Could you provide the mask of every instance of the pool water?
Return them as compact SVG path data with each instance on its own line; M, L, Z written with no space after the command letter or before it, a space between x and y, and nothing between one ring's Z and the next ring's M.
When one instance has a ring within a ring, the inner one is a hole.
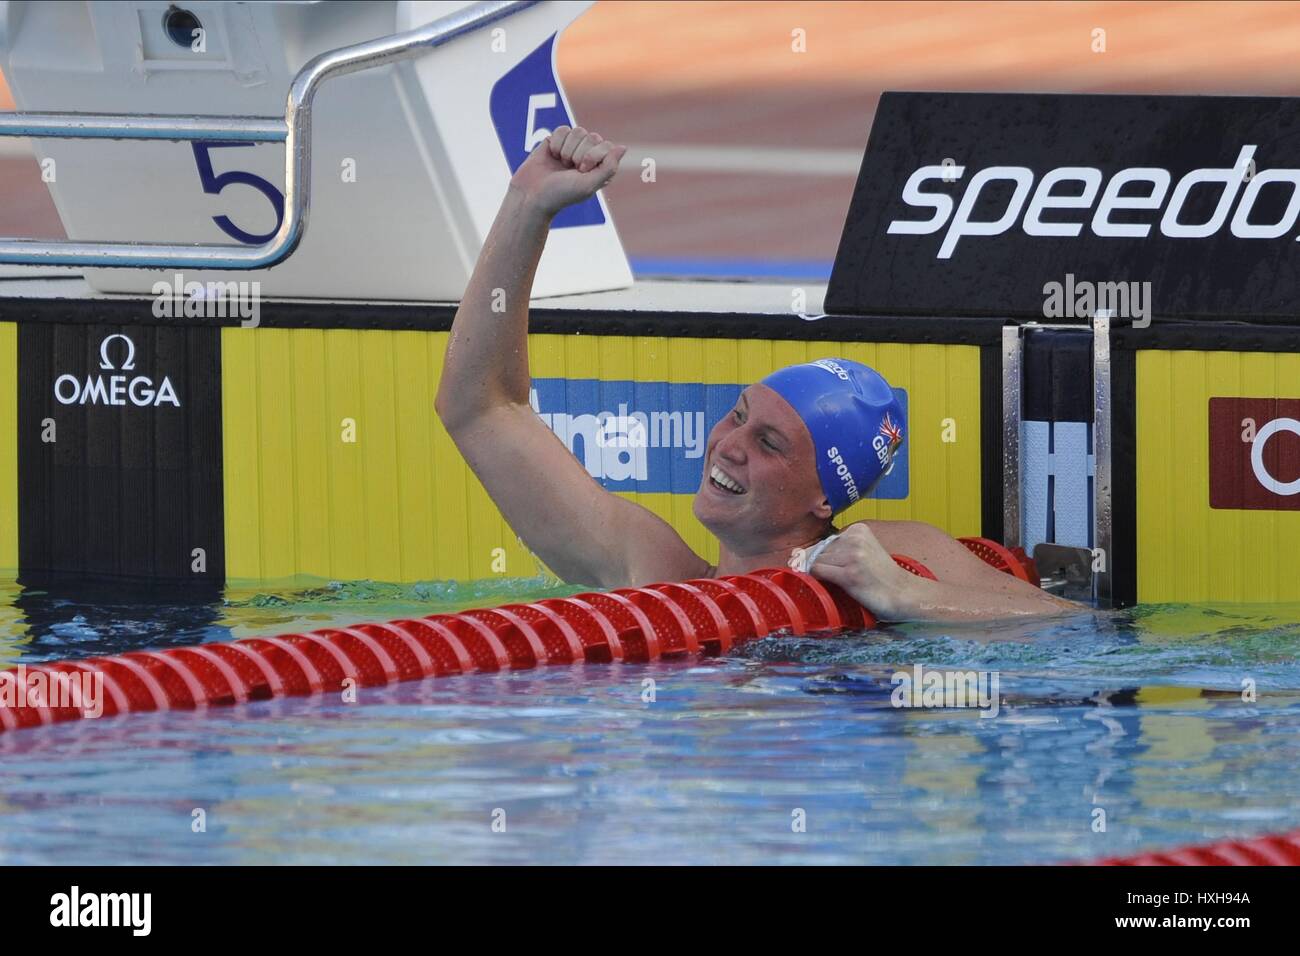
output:
M826 637L774 637L744 645L723 658L564 667L436 679L362 691L355 705L333 696L72 723L0 735L0 864L229 863L892 863L1013 864L1079 860L1296 828L1300 817L1300 606L1163 605L1013 628L915 625ZM316 628L578 593L539 578L469 584L388 585L309 582L207 593L0 581L0 666ZM993 718L967 708L896 708L892 673L917 665L995 673L1001 705Z

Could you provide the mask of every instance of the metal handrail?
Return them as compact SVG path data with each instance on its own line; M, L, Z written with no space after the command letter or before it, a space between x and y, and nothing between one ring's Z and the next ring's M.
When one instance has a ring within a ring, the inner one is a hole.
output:
M284 218L274 237L259 245L54 241L0 237L0 264L150 268L258 269L275 265L294 253L306 230L310 203L311 116L313 99L320 85L328 79L419 56L456 38L535 6L541 0L490 0L452 13L418 29L329 51L316 56L299 71L290 86L284 118L36 113L0 114L0 137L77 138L105 138L135 140L285 142Z

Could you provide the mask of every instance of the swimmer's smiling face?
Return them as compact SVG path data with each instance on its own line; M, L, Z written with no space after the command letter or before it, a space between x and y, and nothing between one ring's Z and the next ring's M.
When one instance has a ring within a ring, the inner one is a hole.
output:
M806 426L786 400L766 385L755 383L744 390L733 408L711 431L706 449L703 478L692 508L701 523L734 550L750 552L795 541L796 545L818 533L833 514L816 473L813 442Z

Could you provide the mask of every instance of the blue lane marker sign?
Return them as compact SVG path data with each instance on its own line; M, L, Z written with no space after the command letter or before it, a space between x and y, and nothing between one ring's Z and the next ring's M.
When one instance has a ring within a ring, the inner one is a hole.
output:
M554 33L548 39L496 82L490 94L490 115L512 174L521 166L535 147L560 125L575 125L556 78L554 67ZM605 219L599 200L594 195L588 200L565 209L553 220L552 229L603 224Z

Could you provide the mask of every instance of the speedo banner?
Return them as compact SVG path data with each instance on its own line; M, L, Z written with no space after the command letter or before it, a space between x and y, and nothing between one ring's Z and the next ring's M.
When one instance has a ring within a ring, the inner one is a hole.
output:
M1300 251L1300 98L1022 94L885 93L879 103L825 301L830 313L944 316L991 316L1083 321L1099 310L1141 326L1152 318L1218 318L1294 323L1300 292L1296 264Z

